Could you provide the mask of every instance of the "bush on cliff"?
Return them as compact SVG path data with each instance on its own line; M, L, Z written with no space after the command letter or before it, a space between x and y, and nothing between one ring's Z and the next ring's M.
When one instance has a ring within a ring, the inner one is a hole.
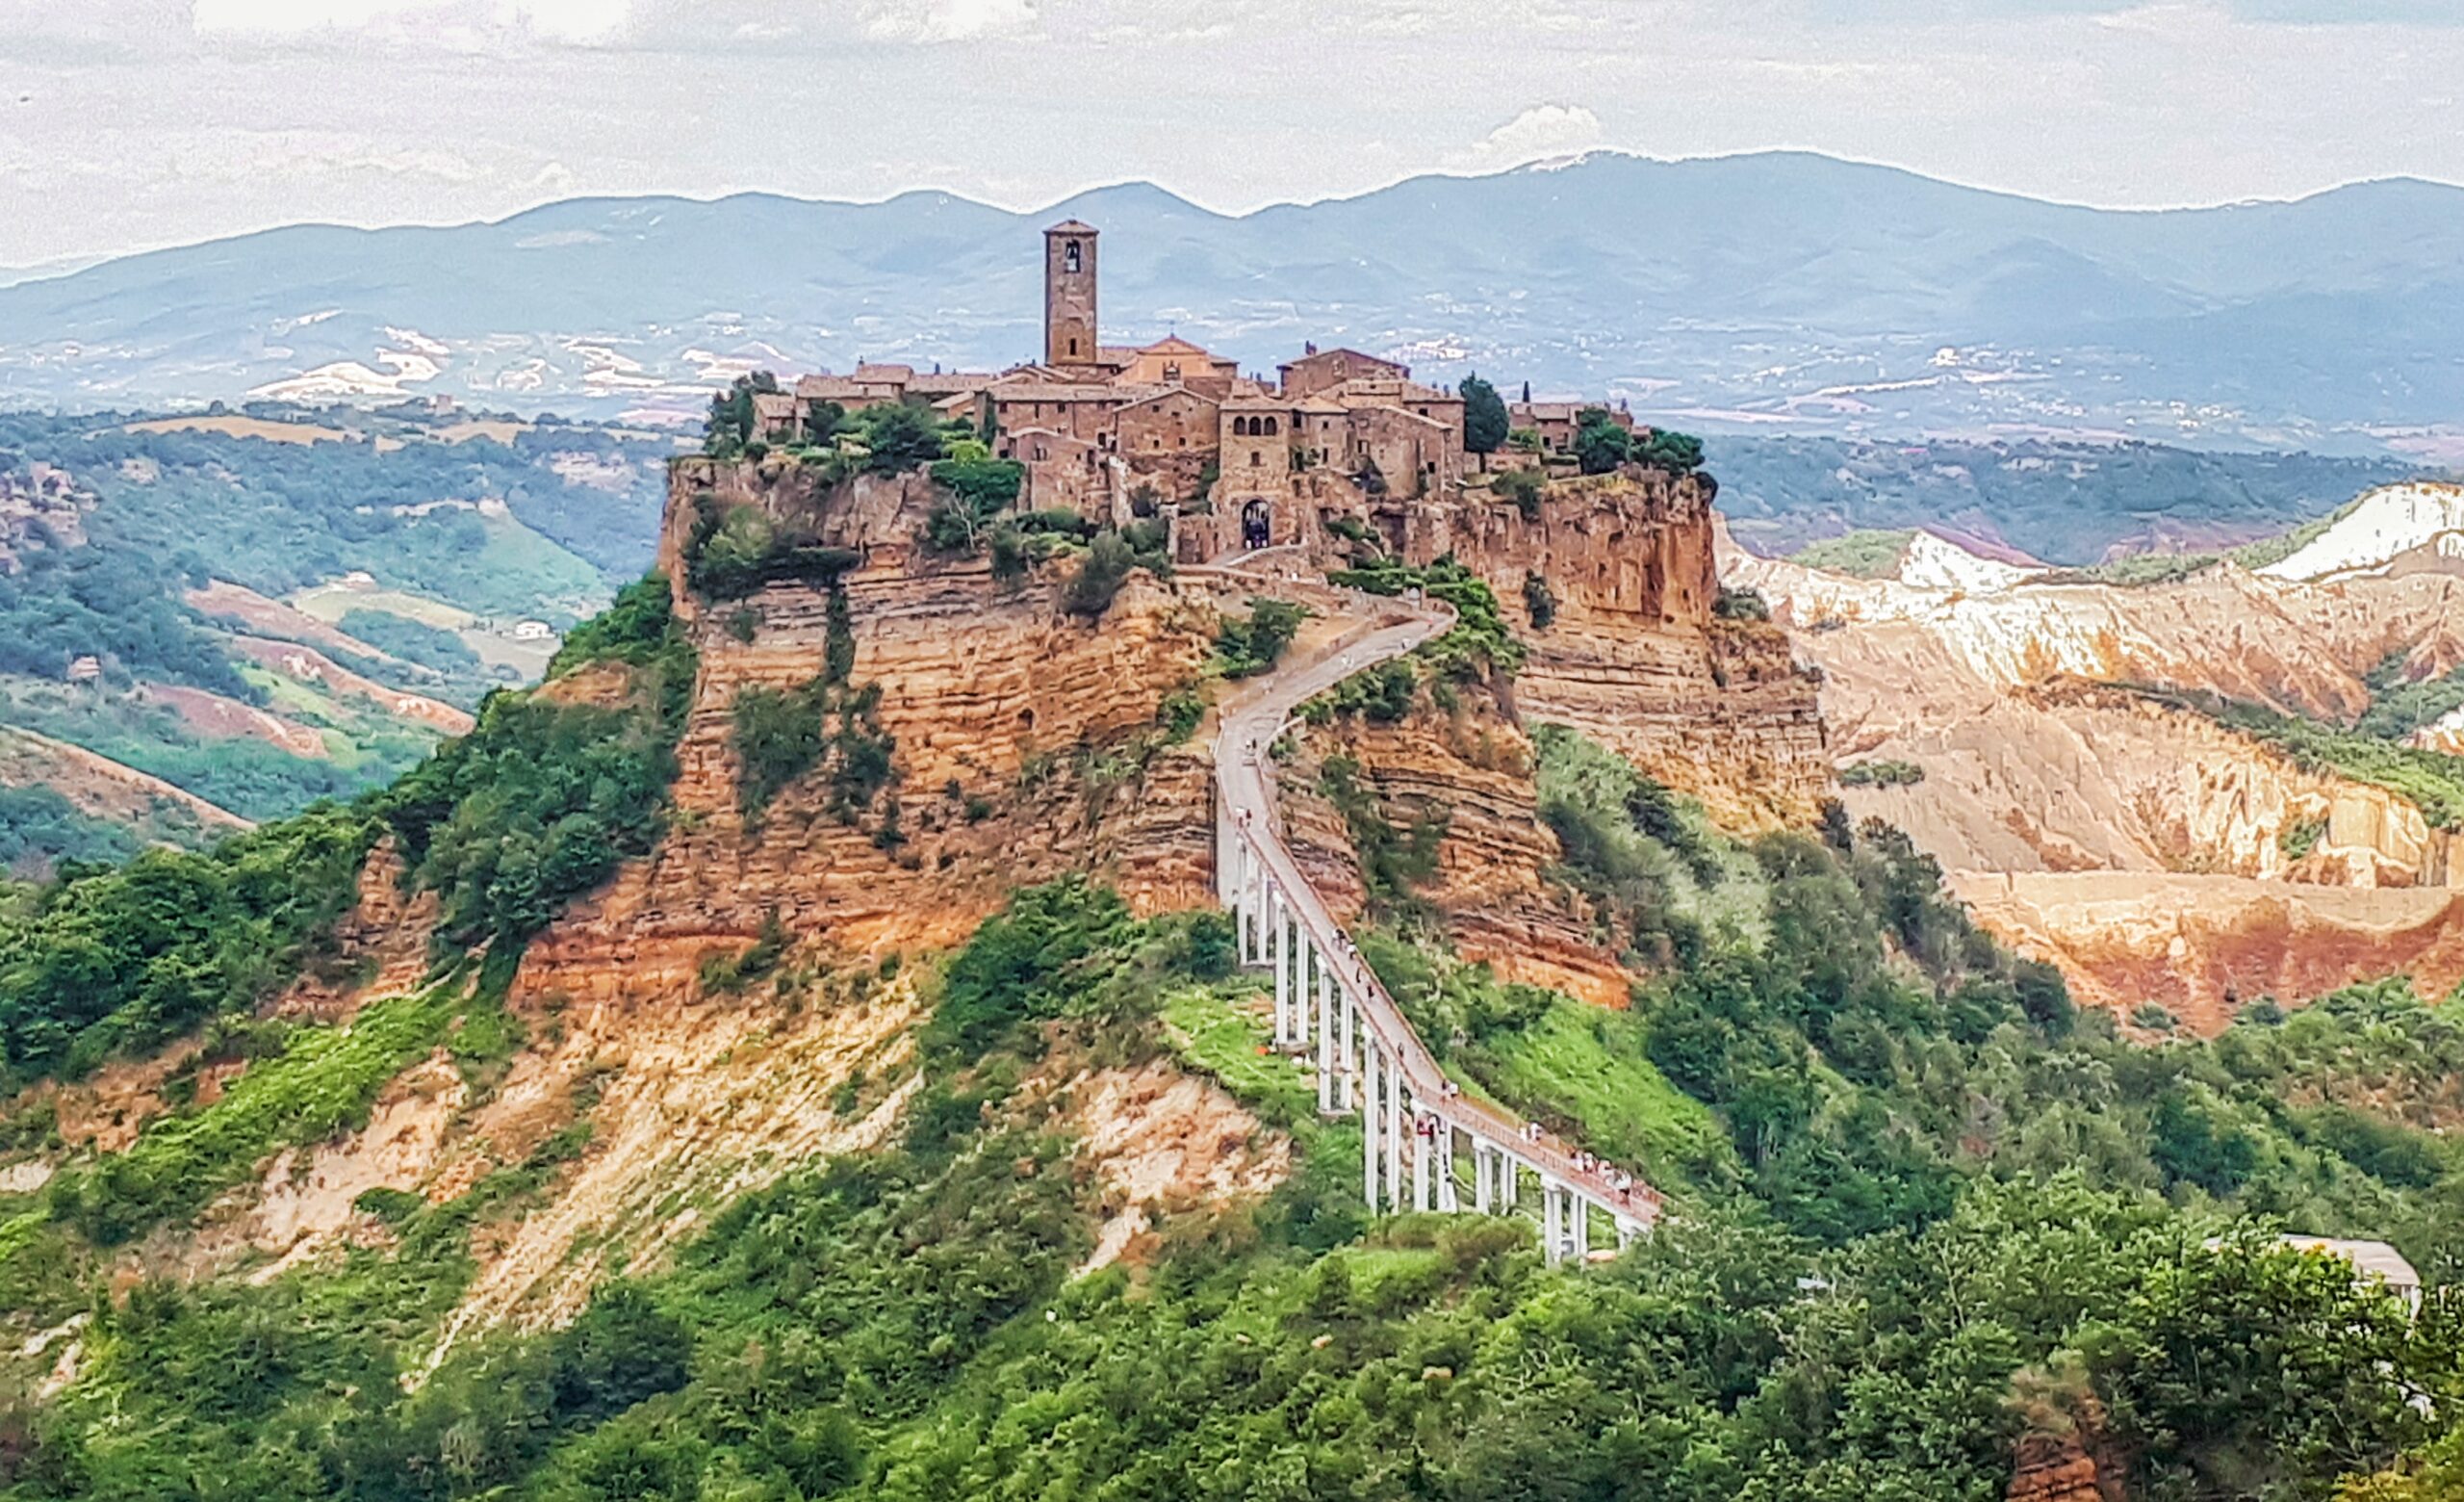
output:
M1630 430L1618 424L1604 407L1586 407L1578 413L1572 448L1581 474L1596 475L1613 472L1633 455L1633 437Z
M1139 558L1130 543L1116 531L1098 533L1063 590L1062 608L1071 614L1097 618L1106 612Z
M688 587L703 600L721 601L741 598L771 583L828 583L860 560L853 550L824 544L802 529L776 523L757 505L726 504L710 493L697 497L695 519L682 547Z
M1648 433L1634 449L1633 457L1641 463L1681 476L1692 473L1701 468L1705 457L1704 447L1700 439L1688 434L1655 428Z
M927 518L924 540L936 550L971 556L982 549L988 529L999 514L1015 506L1025 472L1020 463L983 456L945 458L932 465L931 474L945 498Z
M600 885L624 858L647 853L659 833L697 661L672 614L665 579L654 575L626 590L604 617L577 631L552 664L559 679L597 663L624 670L616 702L565 702L552 688L525 693L499 691L483 703L475 728L369 801L397 836L414 885L440 893L440 945L518 945L554 917L568 900Z
M1541 504L1547 485L1546 474L1539 469L1523 467L1498 473L1492 482L1493 493L1513 505L1525 521L1537 521L1541 513Z
M1524 601L1530 623L1535 630L1545 631L1553 624L1556 614L1557 601L1545 577L1537 571L1527 572L1523 588Z
M1400 596L1413 587L1450 605L1458 614L1453 629L1417 650L1416 657L1442 677L1470 682L1499 674L1510 674L1522 665L1526 651L1510 633L1494 592L1486 583L1450 555L1421 568L1388 557L1375 558L1354 568L1329 572L1329 583L1386 596Z

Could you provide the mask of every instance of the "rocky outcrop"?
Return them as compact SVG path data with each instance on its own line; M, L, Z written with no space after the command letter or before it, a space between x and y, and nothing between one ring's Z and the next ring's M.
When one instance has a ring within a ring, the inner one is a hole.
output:
M2014 1475L2004 1502L2117 1502L2118 1493L2109 1494L2100 1483L2099 1466L2075 1438L2029 1435L2017 1447Z
M1107 612L1092 621L1065 613L1051 571L1010 588L995 583L983 561L938 559L914 542L934 495L918 478L864 479L827 496L792 466L770 480L755 466L680 461L662 552L702 663L680 752L671 831L657 849L536 939L524 965L517 995L673 1000L692 993L702 962L750 945L773 916L789 935L851 955L958 943L1020 886L1074 869L1095 871L1145 911L1198 905L1211 894L1212 806L1202 746L1160 744L1156 716L1166 695L1194 683L1217 630L1219 585L1206 579L1164 583L1134 573ZM828 587L807 583L770 583L744 599L711 606L681 588L683 541L702 494L760 508L859 559L840 579L854 647L853 683L880 687L879 723L893 740L894 778L869 817L853 823L831 812L832 790L817 774L797 779L750 820L739 809L740 764L731 737L735 700L749 688L794 689L823 673L831 630Z
M1405 836L1423 818L1443 823L1434 872L1408 894L1430 909L1463 959L1489 963L1503 979L1555 988L1602 1005L1625 1006L1630 984L1615 954L1599 945L1579 897L1547 874L1561 856L1557 842L1536 812L1531 743L1494 700L1473 691L1450 712L1425 706L1401 723L1381 726L1354 716L1293 730L1292 754L1276 770L1287 842L1340 921L1354 923L1367 904L1354 833L1326 791L1325 764L1339 757L1357 768L1357 783L1388 822Z
M2240 1005L2266 997L2295 1004L2357 980L2407 973L2426 996L2444 996L2464 979L2464 893L2446 889L2358 890L2216 876L2112 872L2029 873L1960 871L1950 875L1951 892L1971 906L1980 924L2022 952L2060 966L2081 1003L2101 1006L2127 1020L2147 1002L2163 1006L2180 1024L2208 1035L2224 1028Z
M1851 813L1898 824L1943 864L1996 936L2063 966L2078 995L2127 1014L2152 999L2194 1027L2221 1027L2238 1002L2266 995L2293 1003L2351 981L2409 970L2426 991L2454 980L2449 884L2460 882L2456 833L2432 828L2416 806L2382 789L2305 767L2264 742L2139 690L2140 685L2209 692L2330 719L2350 718L2370 704L2369 675L2393 656L2417 676L2441 673L2464 652L2464 580L2432 568L2311 583L2220 564L2178 582L2128 588L1992 564L1934 559L1921 576L1864 581L1730 553L1726 577L1761 591L1823 675L1822 706L1840 763L1903 762L1922 772L1916 783L1843 790ZM1928 554L1957 554L1949 543L1928 537Z
M1405 557L1423 562L1450 553L1490 583L1530 652L1514 685L1513 710L1526 723L1563 723L1622 753L1656 779L1701 798L1718 822L1740 831L1809 821L1832 776L1815 679L1797 664L1786 634L1763 621L1720 617L1711 485L1705 479L1634 469L1622 474L1557 481L1545 490L1532 515L1476 490L1460 502L1418 504L1399 528ZM1537 576L1554 603L1546 626L1532 620L1526 582Z

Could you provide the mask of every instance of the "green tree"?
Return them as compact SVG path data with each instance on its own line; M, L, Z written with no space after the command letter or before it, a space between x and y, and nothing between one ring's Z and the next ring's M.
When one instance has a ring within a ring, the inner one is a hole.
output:
M1481 454L1493 453L1505 441L1510 426L1505 404L1493 385L1476 375L1471 375L1461 384L1458 391L1464 401L1464 438L1467 451Z
M1064 591L1062 606L1070 613L1090 617L1101 616L1107 610L1138 558L1130 543L1116 531L1097 534Z
M899 403L878 405L863 412L859 420L862 441L868 452L867 468L880 475L897 474L942 458L945 450L942 429L926 409Z
M1700 468L1704 460L1704 449L1700 438L1675 431L1652 430L1636 445L1634 455L1640 462L1679 475L1688 474Z
M736 377L727 390L713 395L705 428L705 453L725 457L738 453L754 438L756 394L777 394L780 388L775 375L764 370Z
M1632 434L1616 423L1606 408L1586 407L1578 415L1573 449L1581 473L1589 475L1609 473L1628 461L1633 452Z

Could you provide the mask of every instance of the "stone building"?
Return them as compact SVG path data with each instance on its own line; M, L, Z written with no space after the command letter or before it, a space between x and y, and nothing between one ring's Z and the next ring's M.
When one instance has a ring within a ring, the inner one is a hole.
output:
M1463 401L1457 393L1412 380L1409 366L1359 350L1308 345L1270 380L1242 374L1239 364L1175 333L1144 345L1104 344L1100 318L1099 230L1072 219L1045 230L1041 358L996 373L919 371L906 364L860 362L850 375L813 374L797 380L792 396L757 399L757 417L765 437L792 439L823 401L848 409L904 401L977 426L999 455L1025 465L1024 504L1116 518L1171 510L1184 520L1210 515L1214 523L1193 527L1193 549L1309 540L1319 533L1329 502L1410 501L1452 494L1464 477ZM1560 452L1572 442L1574 403L1557 403L1543 421Z

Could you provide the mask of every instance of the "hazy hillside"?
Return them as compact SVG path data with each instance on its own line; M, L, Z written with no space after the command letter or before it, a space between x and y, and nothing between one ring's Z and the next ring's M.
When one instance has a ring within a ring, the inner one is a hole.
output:
M649 561L668 439L576 425L530 425L427 411L424 405L378 412L274 407L202 417L0 415L0 865L40 870L50 860L130 854L138 839L189 842L388 781L446 736L462 734L490 688L536 680L555 647L555 633L592 612Z
M1737 541L1759 554L1787 554L1812 541L1864 529L1932 528L2013 549L2045 562L2082 566L2130 555L2197 553L2252 541L2324 515L2366 489L2413 478L2417 467L2404 461L2293 453L2201 452L2165 445L1961 440L1872 441L1816 436L1766 437L1734 434L1713 444L1710 460L1722 482L1720 505Z
M1105 228L1105 322L1126 337L1179 329L1266 369L1307 337L1404 354L1424 375L1450 380L1473 367L1549 389L1617 390L1651 409L1784 417L1819 430L1899 432L1992 425L2169 438L2375 446L2366 428L2447 423L2464 401L2464 276L2451 252L2464 229L2464 190L2406 181L2355 186L2298 202L2123 215L2046 204L1803 154L1675 163L1603 154L1480 178L1423 177L1359 197L1223 218L1143 183L1109 188L1024 216L933 193L860 206L772 198L573 200L485 225L372 231L303 226L130 258L0 290L0 399L67 404L236 396L447 392L504 403L689 409L698 384L745 361L794 368L887 355L988 365L1025 355L1035 341L1036 229L1066 212Z

